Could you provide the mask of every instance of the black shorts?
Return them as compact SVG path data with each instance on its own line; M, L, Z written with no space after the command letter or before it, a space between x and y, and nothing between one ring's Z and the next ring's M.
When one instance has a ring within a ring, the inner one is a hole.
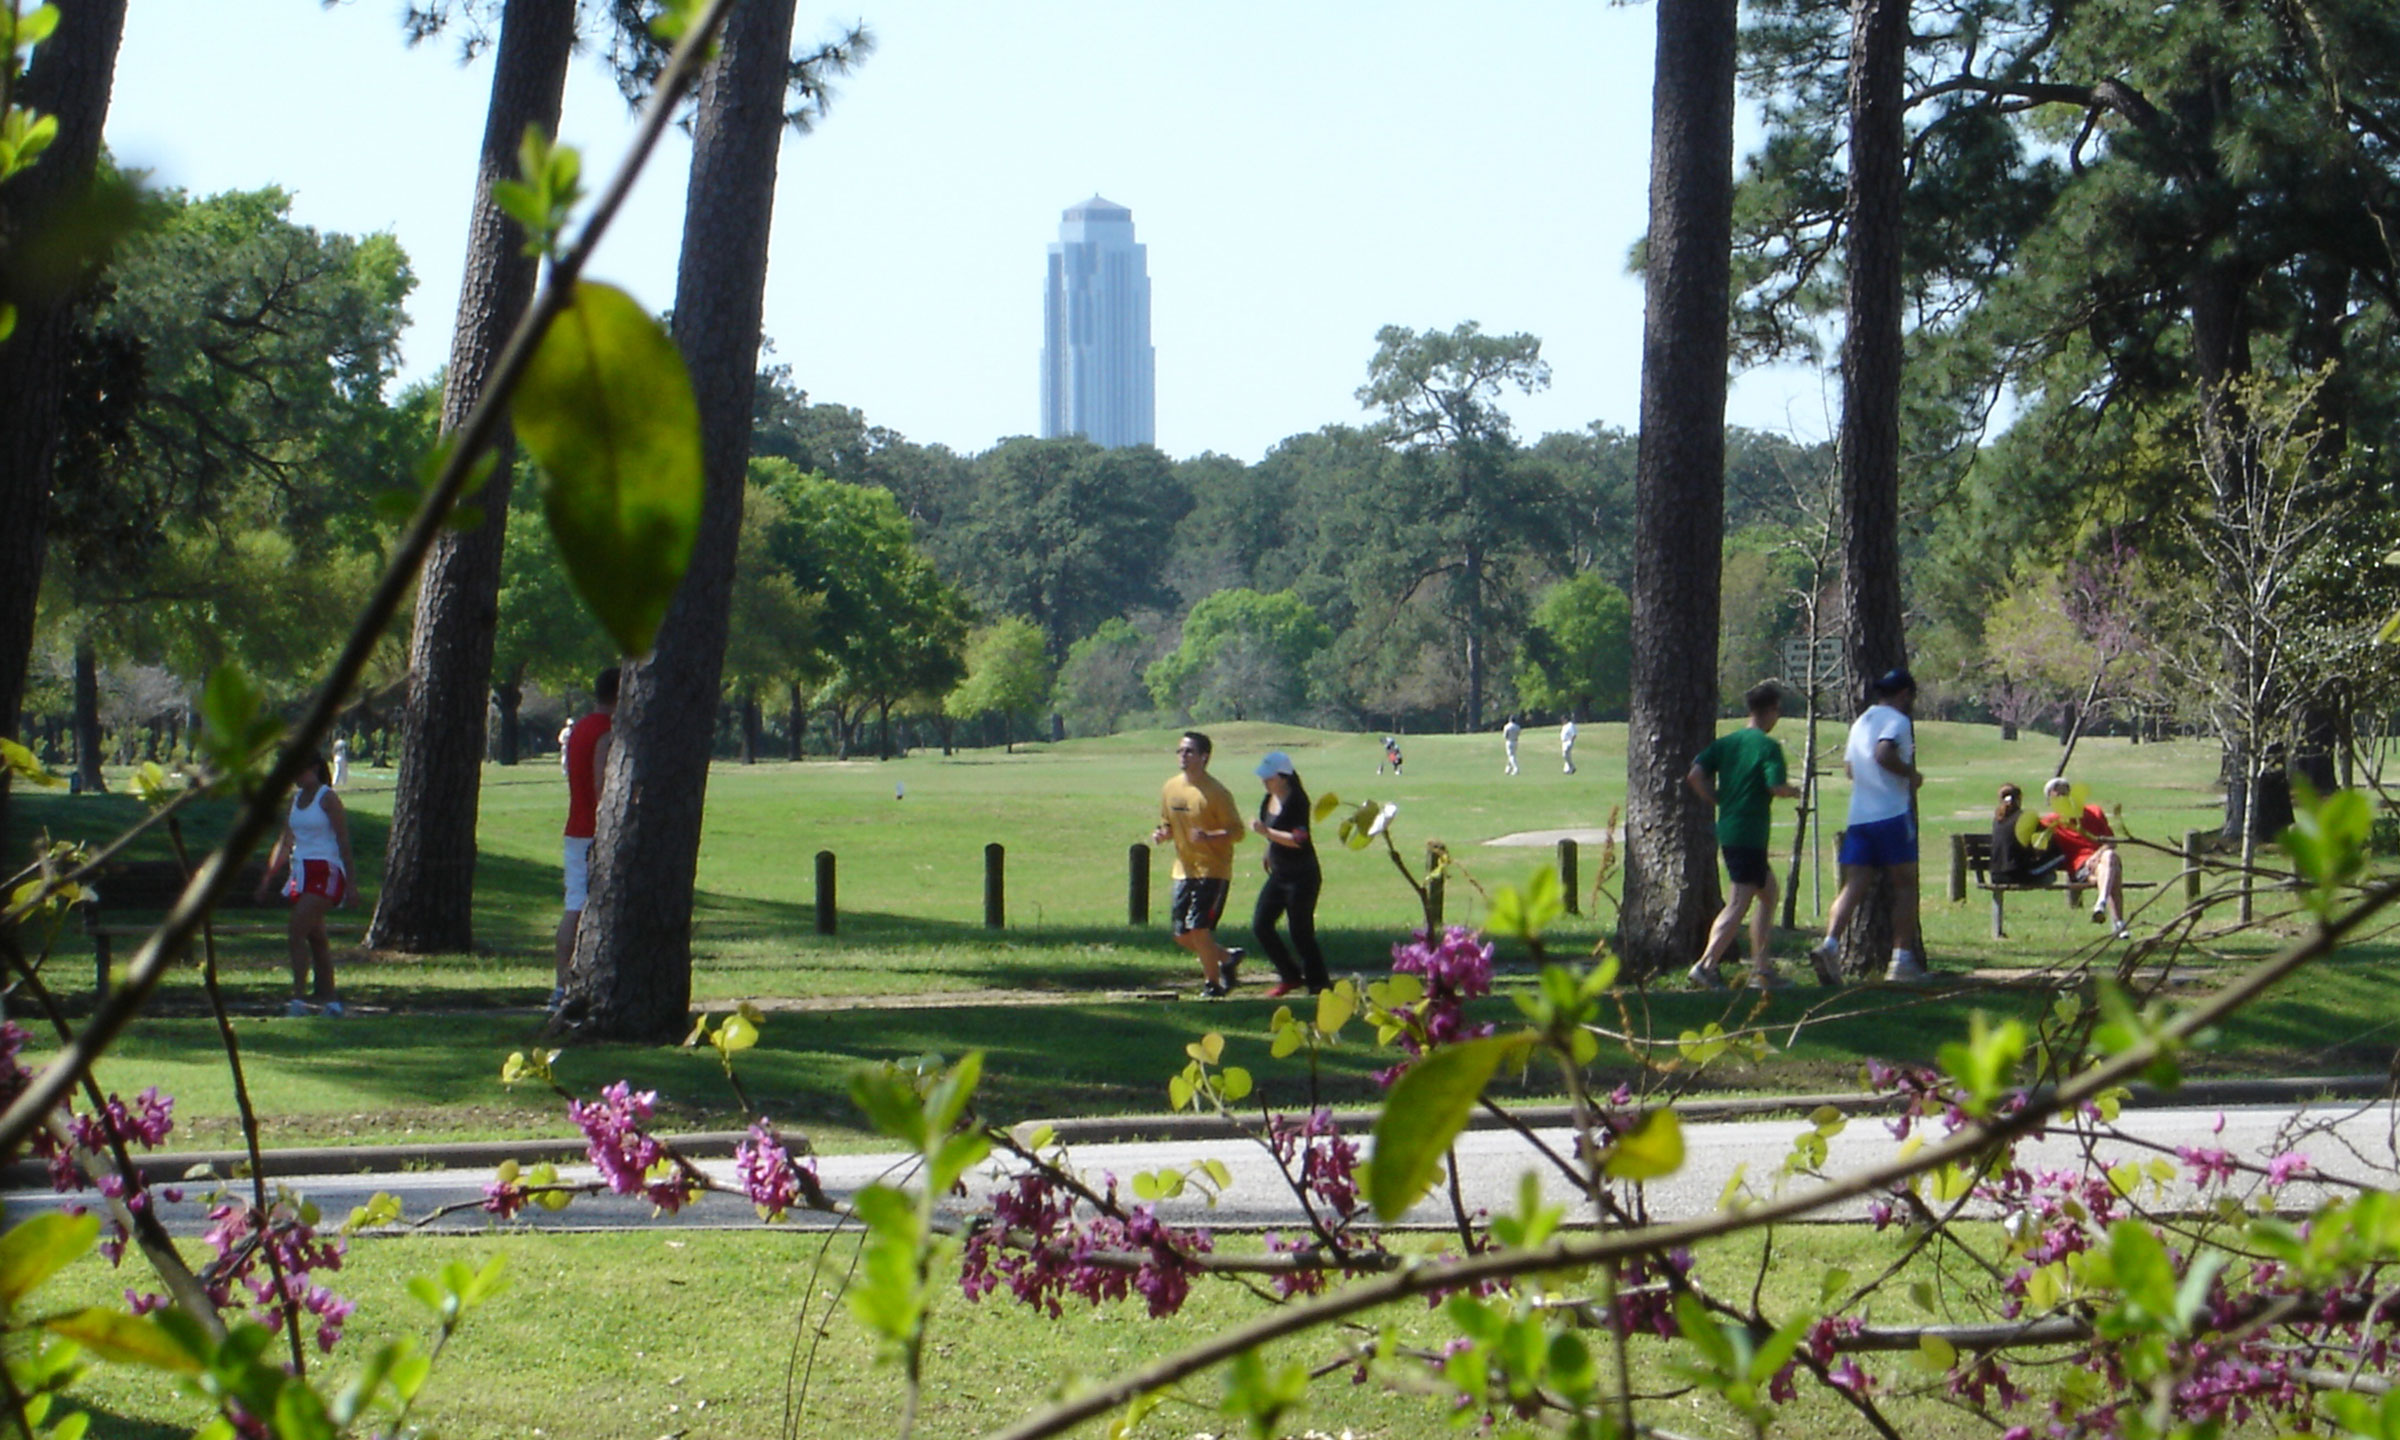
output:
M1733 885L1763 888L1772 882L1767 847L1721 846L1721 854L1729 879Z
M1213 930L1218 925L1228 899L1230 882L1224 879L1186 878L1174 881L1170 913L1171 934L1180 935L1188 932Z

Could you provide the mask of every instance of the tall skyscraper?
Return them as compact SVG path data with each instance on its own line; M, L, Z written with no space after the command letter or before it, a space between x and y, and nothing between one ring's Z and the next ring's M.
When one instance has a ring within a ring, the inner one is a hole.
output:
M1048 247L1041 433L1045 437L1080 435L1108 448L1155 442L1155 384L1146 247L1135 242L1131 210L1096 196L1063 212L1060 240Z

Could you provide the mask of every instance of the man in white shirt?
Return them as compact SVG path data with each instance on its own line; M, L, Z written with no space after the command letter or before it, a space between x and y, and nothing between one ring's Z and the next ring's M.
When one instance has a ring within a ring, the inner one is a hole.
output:
M1505 750L1505 774L1513 776L1519 774L1518 747L1522 728L1517 718L1511 714L1502 730Z
M1578 726L1570 716L1563 724L1560 733L1563 772L1567 774L1576 773L1573 754L1578 734Z
M1839 984L1840 938L1879 872L1889 875L1893 897L1894 948L1885 976L1892 983L1920 983L1928 977L1921 958L1918 907L1919 874L1915 795L1924 778L1916 767L1912 715L1917 691L1909 671L1898 667L1874 681L1875 702L1857 718L1849 732L1843 763L1854 784L1839 855L1843 883L1829 914L1826 937L1809 953L1819 980L1829 986Z

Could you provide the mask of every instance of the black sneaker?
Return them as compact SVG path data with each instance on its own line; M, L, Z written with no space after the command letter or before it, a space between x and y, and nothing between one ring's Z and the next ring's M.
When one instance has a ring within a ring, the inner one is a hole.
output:
M1204 983L1200 991L1201 998L1212 1000L1223 999L1227 997L1229 991L1226 985L1218 981L1210 981Z
M1224 988L1228 991L1238 985L1238 969L1247 954L1242 948L1227 947L1227 958L1220 967Z

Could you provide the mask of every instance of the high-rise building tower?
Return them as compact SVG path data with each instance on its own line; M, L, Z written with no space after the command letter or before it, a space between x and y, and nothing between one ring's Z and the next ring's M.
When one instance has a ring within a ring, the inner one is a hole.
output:
M1135 242L1131 210L1096 196L1063 212L1059 241L1048 247L1041 433L1044 437L1080 435L1109 448L1155 442L1155 386L1146 247Z

